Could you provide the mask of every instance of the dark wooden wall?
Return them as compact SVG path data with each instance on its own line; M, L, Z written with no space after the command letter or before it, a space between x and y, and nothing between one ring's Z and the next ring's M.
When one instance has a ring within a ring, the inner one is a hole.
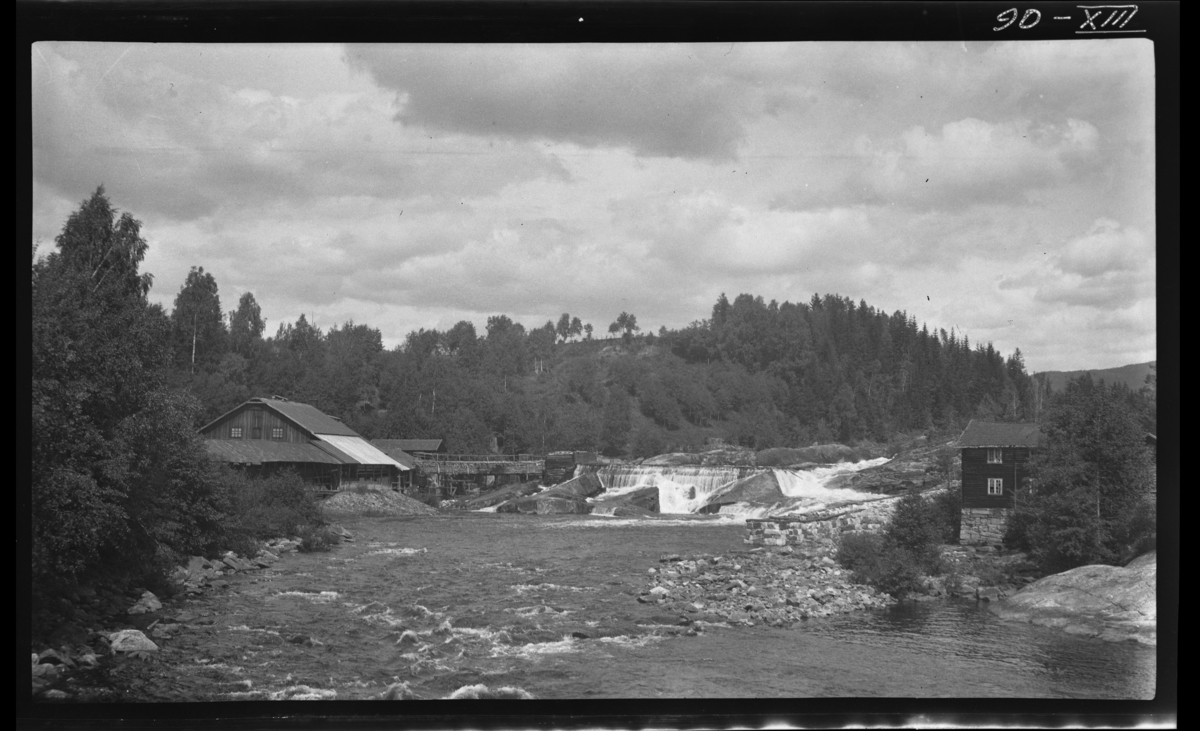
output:
M310 441L308 434L301 429L264 406L250 404L240 408L202 433L206 438L227 440L235 438L231 436L231 428L239 426L243 429L241 439L246 440L261 439L271 441L274 427L283 427L283 439L273 441L284 441L300 443L306 443Z
M1015 489L1027 483L1030 449L1026 447L1004 447L1002 451L1003 464L987 464L987 448L962 448L962 507L991 508L1014 507L1013 497ZM1004 493L999 496L987 495L987 478L1000 477L1004 479Z

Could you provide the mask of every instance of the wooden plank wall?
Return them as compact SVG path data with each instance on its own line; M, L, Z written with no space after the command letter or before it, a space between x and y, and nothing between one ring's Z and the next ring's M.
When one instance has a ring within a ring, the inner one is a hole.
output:
M1013 507L1014 490L1018 487L1017 478L1023 486L1027 481L1030 450L1026 447L1015 448L1007 447L1002 450L1003 464L987 464L987 448L962 448L962 507L995 508ZM987 495L987 481L989 477L1002 477L1004 481L1004 494L1000 496Z
M231 435L231 428L240 426L242 430L241 440L261 439L271 441L274 427L283 427L283 438L275 441L283 441L299 443L306 443L310 441L309 436L302 430L264 406L246 405L202 433L208 439L237 439Z

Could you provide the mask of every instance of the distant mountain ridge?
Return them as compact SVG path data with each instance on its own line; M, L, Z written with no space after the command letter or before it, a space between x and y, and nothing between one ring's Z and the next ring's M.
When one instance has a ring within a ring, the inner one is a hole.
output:
M1055 391L1062 391L1069 380L1076 378L1086 373L1090 374L1094 381L1104 380L1107 384L1124 383L1134 390L1140 389L1145 383L1146 376L1152 372L1151 367L1157 361L1151 361L1144 363L1127 365L1115 368L1071 371L1046 371L1036 375L1043 375L1048 378L1051 388Z

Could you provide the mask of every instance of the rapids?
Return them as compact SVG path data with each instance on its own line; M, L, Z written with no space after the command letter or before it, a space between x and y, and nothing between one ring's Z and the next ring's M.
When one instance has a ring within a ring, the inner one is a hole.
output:
M886 463L888 458L824 465L805 470L727 466L685 466L607 465L596 471L607 496L618 495L649 487L658 487L659 493L660 513L671 515L693 514L699 512L713 500L728 491L740 480L764 472L772 475L785 499L769 504L738 502L719 506L719 514L741 519L797 514L834 505L877 499L874 495L849 489L825 487L827 483L837 477Z

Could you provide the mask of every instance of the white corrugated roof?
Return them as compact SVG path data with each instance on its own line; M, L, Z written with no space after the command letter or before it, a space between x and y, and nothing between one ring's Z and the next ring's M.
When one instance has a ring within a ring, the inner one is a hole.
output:
M360 464L377 465L395 465L398 469L407 471L411 469L401 464L360 437L356 436L348 436L321 434L319 439L349 456Z

